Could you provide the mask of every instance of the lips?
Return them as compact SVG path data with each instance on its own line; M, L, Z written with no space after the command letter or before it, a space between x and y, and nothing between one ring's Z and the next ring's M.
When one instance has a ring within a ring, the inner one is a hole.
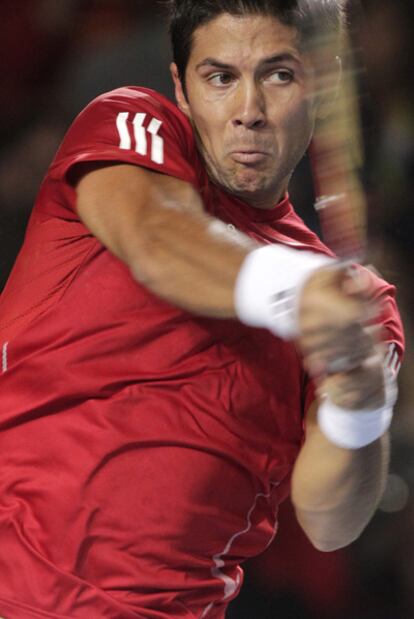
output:
M264 151L250 150L241 150L237 151L232 151L231 156L236 162L244 164L255 164L260 163L266 159L268 155Z

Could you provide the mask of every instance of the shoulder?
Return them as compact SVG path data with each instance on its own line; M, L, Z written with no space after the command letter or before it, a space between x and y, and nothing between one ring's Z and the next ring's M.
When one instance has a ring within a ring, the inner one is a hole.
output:
M142 166L192 182L194 177L194 166L196 145L191 125L187 118L172 101L158 92L146 88L132 87L123 87L103 94L89 103L75 119L67 132L50 169L51 176L55 179L65 179L70 168L81 163L100 161L112 161Z
M153 90L141 87L130 87L119 88L101 95L90 102L77 116L69 129L67 136L79 137L79 132L89 131L98 126L104 128L108 123L112 127L116 126L118 134L122 134L126 126L131 125L136 137L142 128L150 133L156 134L160 131L167 132L169 136L192 145L194 141L193 131L190 123L186 116L180 111L176 105L165 96Z

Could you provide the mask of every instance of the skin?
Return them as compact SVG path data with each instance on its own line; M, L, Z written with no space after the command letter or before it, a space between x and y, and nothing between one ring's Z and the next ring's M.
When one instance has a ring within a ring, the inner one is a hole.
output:
M312 86L312 73L305 55L300 52L296 30L286 26L274 17L258 16L235 17L230 15L223 15L195 30L192 51L186 71L186 97L178 76L177 67L173 64L171 68L176 90L176 97L180 108L190 119L195 129L200 149L211 177L216 183L255 207L266 209L273 207L283 196L287 189L292 172L302 157L310 141L314 126L316 111L309 94Z

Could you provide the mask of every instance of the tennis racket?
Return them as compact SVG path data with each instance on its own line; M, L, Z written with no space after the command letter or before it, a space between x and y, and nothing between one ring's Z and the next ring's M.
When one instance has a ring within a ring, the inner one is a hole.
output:
M361 69L357 68L354 53L349 35L343 35L339 50L337 37L324 32L315 36L311 50L313 65L315 69L315 87L313 95L319 98L327 114L317 123L310 151L310 157L316 197L315 207L317 211L324 243L340 258L365 263L367 255L367 201L360 179L360 172L363 162L363 142L358 100L358 74Z

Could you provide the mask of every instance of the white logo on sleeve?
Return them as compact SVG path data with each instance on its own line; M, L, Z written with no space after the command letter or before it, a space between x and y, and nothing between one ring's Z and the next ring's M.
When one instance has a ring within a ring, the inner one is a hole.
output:
M2 356L2 373L6 373L8 370L8 347L9 343L5 342L2 347L2 353L1 358Z
M123 150L133 150L133 142L136 144L134 149L139 155L146 156L150 152L150 157L153 162L161 165L164 163L164 139L158 134L163 122L155 118L151 119L147 127L144 126L147 115L146 113L136 113L132 122L133 130L128 123L129 119L129 112L122 112L117 115L116 125L120 140L119 144L119 148Z

